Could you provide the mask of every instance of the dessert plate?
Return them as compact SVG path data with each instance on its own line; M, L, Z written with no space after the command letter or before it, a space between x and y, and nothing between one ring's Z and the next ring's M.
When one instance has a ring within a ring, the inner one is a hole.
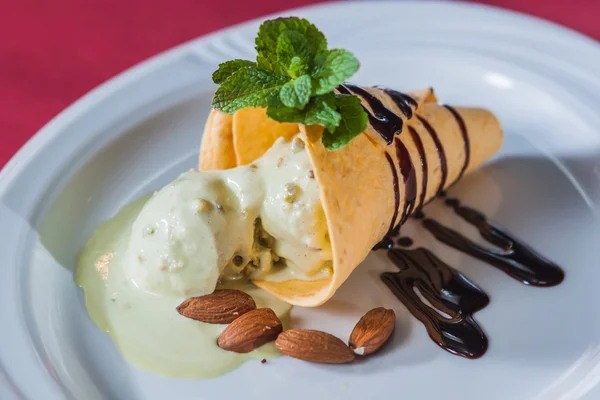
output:
M600 45L584 36L538 19L485 6L447 2L355 2L326 4L283 13L306 17L324 31L332 46L351 49L363 63L354 81L366 85L383 84L403 91L432 85L443 103L484 106L498 115L505 129L505 143L500 153L478 171L462 179L449 193L481 211L565 269L567 279L558 287L541 289L525 286L493 268L436 241L413 220L402 231L465 274L489 294L491 305L474 315L489 337L489 349L481 359L470 360L454 356L432 343L425 330L378 278L381 272L395 269L382 252L373 252L330 302L318 309L293 309L293 325L322 329L345 339L362 313L378 305L394 309L397 315L396 332L384 350L366 361L340 366L309 364L283 356L267 362L249 361L227 375L205 380L166 379L143 371L125 362L108 336L97 329L85 310L82 291L72 282L76 256L96 226L138 196L168 183L181 172L196 165L200 137L214 89L210 76L218 63L231 58L253 58L253 38L260 21L253 21L192 41L138 65L91 92L44 127L0 172L0 399L183 399L244 397L266 399L363 399L367 398L556 399L597 398L600 363L600 315L595 311L599 300L600 210L600 77ZM473 228L446 212L438 200L427 207L426 212L483 244Z

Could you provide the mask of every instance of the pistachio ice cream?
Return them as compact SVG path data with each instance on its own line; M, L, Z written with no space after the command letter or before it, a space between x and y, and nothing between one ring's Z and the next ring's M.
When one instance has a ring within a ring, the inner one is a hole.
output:
M134 223L126 254L125 274L139 289L153 293L183 296L197 296L213 293L219 279L259 278L264 279L317 279L331 273L331 254L326 222L320 200L319 189L304 149L304 142L298 138L291 141L279 139L268 153L253 164L229 170L209 172L190 170L153 195L144 206Z
M190 170L162 189L133 203L98 228L80 255L75 281L85 289L87 307L91 316L100 328L109 332L124 355L140 367L166 375L196 377L210 376L232 368L247 358L267 358L278 354L270 343L245 355L225 351L217 347L216 340L224 326L203 323L182 317L176 311L177 305L187 298L212 293L216 287L238 287L251 294L259 307L270 307L285 322L290 306L248 283L248 278L274 279L321 279L331 274L331 251L319 189L301 139L279 139L265 155L252 164L228 170L205 172Z

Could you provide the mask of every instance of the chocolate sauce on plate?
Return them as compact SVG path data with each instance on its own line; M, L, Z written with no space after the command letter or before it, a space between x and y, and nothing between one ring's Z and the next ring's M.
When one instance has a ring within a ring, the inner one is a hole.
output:
M387 249L391 249L395 246L393 241L390 237L386 236L386 237L376 244L372 249L373 250Z
M454 354L471 359L481 357L487 349L488 341L483 331L473 318L473 314L486 306L489 302L488 296L472 281L424 248L408 249L413 243L412 239L405 237L396 238L388 236L383 241L389 259L399 268L399 272L387 272L380 275L383 281L412 314L424 324L430 337L442 348ZM484 239L503 250L489 249L479 245L458 232L424 215L420 210L414 215L435 238L459 251L485 262L527 285L545 287L558 285L564 278L564 273L560 267L545 258L518 239L488 220L480 211L462 205L456 198L447 198L444 202L459 216L470 224L476 227ZM415 287L430 304L426 304L415 292ZM439 197L446 197L446 192L442 191Z
M388 256L399 269L399 272L386 272L381 275L381 279L404 304L414 316L424 324L431 339L441 347L454 354L472 359L481 357L487 351L488 343L486 335L473 318L473 313L482 309L489 303L489 297L465 276L445 263L428 250L421 247L413 250L399 249L388 250ZM414 290L418 289L421 294L435 309L425 304ZM439 310L447 315L442 315Z
M418 210L411 216L415 219L420 220L425 218L425 214L420 210Z
M399 246L404 247L408 247L412 246L413 242L413 241L411 238L407 237L401 237L396 240L396 244Z
M493 250L477 244L458 232L432 219L427 218L423 222L424 227L440 241L460 251L487 263L501 270L511 277L528 285L546 287L559 285L564 280L564 273L560 267L545 258L527 245L487 219L481 212L466 206L462 206L457 199L448 199L444 202L453 209L455 213L470 224L476 227L483 238L488 242L503 250Z

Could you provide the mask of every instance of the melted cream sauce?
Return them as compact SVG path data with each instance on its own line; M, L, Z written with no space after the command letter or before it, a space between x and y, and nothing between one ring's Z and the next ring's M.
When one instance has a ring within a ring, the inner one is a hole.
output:
M133 223L150 196L144 196L121 210L115 217L98 227L79 256L75 281L84 289L87 308L91 317L100 329L108 333L124 357L142 369L169 377L196 378L216 376L234 368L245 360L253 358L270 358L279 355L273 344L269 343L247 354L238 354L220 349L215 342L226 325L207 324L186 318L178 314L175 308L185 298L167 294L156 295L136 288L133 282L124 275L124 255L131 233ZM291 306L248 283L230 283L224 286L240 288L252 296L258 307L268 307L273 309L286 326Z

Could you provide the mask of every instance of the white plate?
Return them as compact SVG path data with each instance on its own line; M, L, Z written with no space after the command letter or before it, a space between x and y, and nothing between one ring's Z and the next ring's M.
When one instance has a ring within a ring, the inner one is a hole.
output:
M209 78L217 63L234 57L253 58L252 42L259 20L240 25L186 44L135 67L85 96L45 127L13 159L0 174L0 366L0 398L51 399L166 399L231 398L235 395L259 399L455 399L556 399L593 398L599 370L600 315L595 311L599 300L600 224L597 217L600 204L600 77L600 46L585 37L544 21L488 7L455 3L405 2L327 4L293 11L323 28L332 46L352 49L363 64L354 81L363 84L385 84L403 90L433 85L444 103L487 106L499 116L506 130L506 141L500 155L452 189L464 202L482 210L567 270L565 283L552 289L532 289L473 259L433 241L414 224L405 229L480 285L491 297L491 305L475 315L489 336L490 348L483 358L473 361L453 356L437 347L419 324L377 278L377 271L393 268L376 253L369 258L329 304L319 309L295 309L293 315L298 325L316 327L345 337L362 312L374 306L394 307L399 323L391 346L366 362L342 366L314 365L283 357L263 365L253 361L220 378L205 380L170 380L140 371L123 360L108 337L97 329L86 313L81 291L72 281L75 257L95 227L141 193L157 188L196 163L197 149L214 87Z

